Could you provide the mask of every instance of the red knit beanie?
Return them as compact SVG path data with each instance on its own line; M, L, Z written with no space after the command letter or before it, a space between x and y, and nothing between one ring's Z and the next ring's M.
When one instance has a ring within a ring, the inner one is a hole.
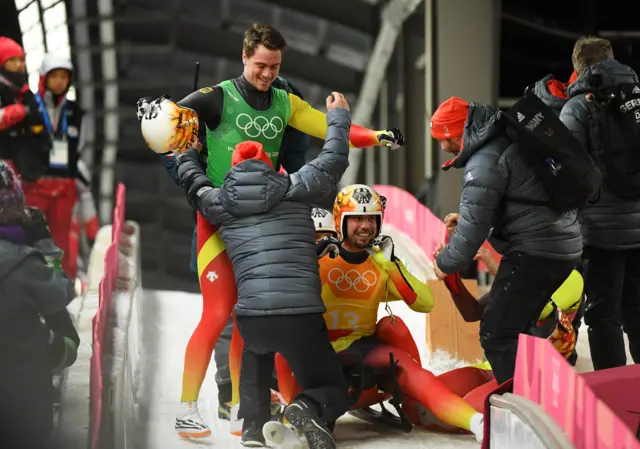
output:
M270 158L264 150L261 143L253 141L245 141L236 145L235 149L232 155L232 166L249 159L256 159L261 161L273 168L273 164Z
M5 62L10 59L16 57L20 57L24 58L25 54L23 48L17 42L10 38L6 37L0 36L0 66L4 65Z
M469 104L463 100L457 97L451 97L440 105L433 115L430 123L431 133L432 137L438 140L443 140L462 136L469 109Z

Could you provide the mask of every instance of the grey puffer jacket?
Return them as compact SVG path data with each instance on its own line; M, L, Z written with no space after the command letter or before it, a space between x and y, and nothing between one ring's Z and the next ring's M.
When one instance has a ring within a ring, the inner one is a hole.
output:
M311 216L311 204L335 188L348 166L350 115L346 109L336 109L327 114L328 129L323 150L317 158L305 165L296 173L289 175L277 174L268 164L252 159L243 161L230 169L221 188L204 187L199 190L196 202L201 213L211 223L218 225L233 267L238 293L238 300L235 308L237 315L292 315L314 313L324 313L326 309L321 296L321 284L315 245L315 229ZM196 160L184 162L182 158L178 171L182 186L204 175Z
M490 106L471 103L464 132L462 152L446 167L464 168L463 187L460 204L460 216L456 230L449 243L437 258L438 267L445 273L451 274L466 266L474 257L493 227L491 242L497 250L504 254L510 252L519 251L529 255L552 259L569 260L577 259L581 255L582 245L576 211L558 213L547 207L507 201L505 197L543 201L549 200L544 186L533 169L523 160L517 143L512 142L499 122L501 113Z
M632 249L640 247L640 201L630 201L621 199L607 190L605 186L601 191L599 199L593 204L589 203L580 212L579 219L585 244L605 249L616 250ZM609 87L617 84L628 83L639 83L638 78L633 69L614 60L609 60L594 65L588 70L582 73L568 89L569 100L563 109L560 118L567 127L590 152L597 150L597 146L592 118L587 106L586 94L594 90L590 85L590 74L602 75L603 87ZM613 139L620 138L614 135Z
M544 102L548 106L559 116L563 107L567 103L567 98L562 98L554 95L550 92L549 87L549 82L556 79L551 73L534 84L533 89L534 94Z

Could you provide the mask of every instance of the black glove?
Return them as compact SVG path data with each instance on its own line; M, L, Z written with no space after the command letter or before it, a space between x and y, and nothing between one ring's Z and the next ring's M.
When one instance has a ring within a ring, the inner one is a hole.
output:
M392 150L396 150L400 148L405 145L405 140L403 135L398 128L392 128L392 129L385 131L381 133L377 136L379 142L383 144Z
M22 228L26 236L27 242L30 246L43 239L51 239L52 237L47 221L43 213L38 209L34 207L25 207L24 212L24 220L23 218Z
M206 176L200 165L199 154L196 149L191 149L186 152L176 156L177 170L178 181L184 190L190 205L196 209L198 208L196 200L198 191L204 187L213 187L212 183Z
M318 259L323 257L328 254L331 258L335 258L339 255L340 241L336 238L327 236L317 241L316 246L316 251Z

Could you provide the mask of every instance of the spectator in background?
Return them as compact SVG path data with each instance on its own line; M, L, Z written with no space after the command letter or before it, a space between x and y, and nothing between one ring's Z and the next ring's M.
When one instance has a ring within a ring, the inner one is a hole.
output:
M575 44L572 56L573 67L579 78L566 90L569 98L559 118L593 156L605 179L597 201L589 202L580 212L579 219L585 246L583 260L586 298L585 319L587 326L593 366L597 370L627 365L623 329L628 334L630 352L635 363L640 363L640 195L638 191L638 144L637 129L626 129L625 124L628 116L633 127L638 128L636 120L640 110L636 105L637 97L632 96L640 83L638 76L632 68L615 60L611 44L608 40L594 37L582 37ZM611 99L620 96L624 85L628 90L622 105ZM612 109L604 106L611 100Z
M32 182L25 182L24 189L27 205L37 207L45 214L55 243L64 253L62 264L66 274L73 279L76 275L75 264L71 259L73 252L70 246L73 210L78 200L78 178L86 185L91 181L80 174L78 168L79 155L82 145L81 133L83 112L76 102L68 100L66 97L72 81L73 67L70 60L53 54L46 54L42 62L38 92L34 94L47 132L53 143L52 151L47 159L42 176ZM77 250L74 256L77 258Z
M13 449L52 448L50 440L52 428L53 400L52 367L71 364L74 359L73 346L77 347L78 339L65 307L73 299L73 283L62 273L50 267L41 251L28 245L32 239L43 244L43 220L38 220L32 210L25 212L24 197L19 179L6 163L0 161L0 352L2 359L0 366L0 439L2 446ZM47 322L57 322L52 325Z
M0 37L0 160L6 160L17 170L25 181L35 181L44 171L51 146L51 142L48 135L45 131L43 119L38 111L38 105L34 95L29 89L25 64L25 56L23 48L15 41L6 37Z

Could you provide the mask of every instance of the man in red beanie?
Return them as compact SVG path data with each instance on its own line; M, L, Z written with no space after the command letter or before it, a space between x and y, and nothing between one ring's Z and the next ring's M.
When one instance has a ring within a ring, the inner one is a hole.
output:
M469 109L469 104L463 100L457 97L451 97L443 103L441 105L434 114L430 123L431 133L433 137L440 142L443 151L457 156L461 149L463 133Z
M431 119L431 135L441 142L443 150L455 154L455 158L444 165L444 171L452 167L464 169L462 192L457 226L449 242L437 256L434 266L437 276L441 280L467 266L474 258L487 236L494 248L504 255L491 291L491 305L485 310L480 329L480 340L498 382L502 383L513 376L519 334L528 332L548 300L570 274L581 254L582 244L576 211L557 212L544 205L549 199L546 188L534 169L524 160L517 143L511 140L501 121L501 112L488 105L469 103L454 96L441 105Z
M34 94L29 90L25 65L25 56L23 48L15 41L7 37L0 37L0 160L8 160L27 181L34 181L42 172L48 159L48 153L51 147L51 142L44 128L44 123L39 111Z
M265 445L262 428L270 419L271 396L270 391L275 353L279 353L287 360L304 391L283 411L287 420L306 435L310 449L332 449L336 446L326 424L334 421L349 408L347 386L340 361L331 346L323 314L326 310L321 295L321 285L316 253L315 228L310 213L310 204L334 190L348 166L350 118L349 105L341 94L334 92L327 100L327 133L324 148L318 157L291 175L277 173L259 142L244 142L237 145L232 156L233 166L226 174L221 188L214 188L199 164L197 152L193 149L178 157L178 177L190 200L206 220L218 226L232 265L237 285L237 301L235 308L237 327L244 340L240 385L240 408L238 417L243 419L242 445L259 448Z

